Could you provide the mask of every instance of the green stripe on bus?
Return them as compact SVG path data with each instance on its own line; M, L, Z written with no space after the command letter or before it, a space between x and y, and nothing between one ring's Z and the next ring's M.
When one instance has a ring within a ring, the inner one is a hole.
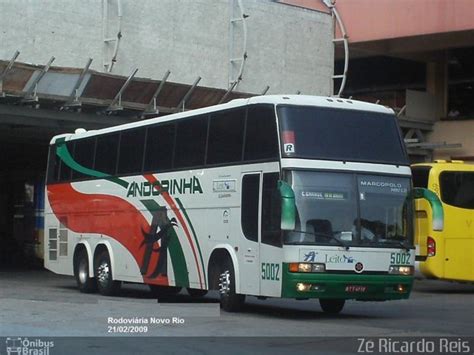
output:
M175 278L176 286L185 287L189 287L189 280L188 271L186 265L186 260L180 243L176 232L173 228L171 231L171 238L169 242L168 247L170 252Z
M71 169L80 173L93 177L106 179L119 185L125 188L128 188L128 182L119 178L106 174L102 172L87 168L83 166L76 162L69 152L64 140L58 140L58 145L56 149L56 153L61 160Z
M204 278L205 287L207 287L207 283L206 270L203 259L201 250L200 245L197 239L196 233L188 215L186 211L179 198L175 198L189 225L193 234L194 239L197 246L201 262Z
M428 189L422 188L414 188L413 190L415 199L426 199L429 203L432 210L432 229L435 231L443 231L444 227L444 212L442 203L436 193Z
M185 256L176 231L175 231L173 227L170 231L170 239L168 244L168 248L170 255L175 278L175 282L176 286L185 287L189 287L189 279ZM160 205L154 200L141 200L144 206L152 213L160 208Z

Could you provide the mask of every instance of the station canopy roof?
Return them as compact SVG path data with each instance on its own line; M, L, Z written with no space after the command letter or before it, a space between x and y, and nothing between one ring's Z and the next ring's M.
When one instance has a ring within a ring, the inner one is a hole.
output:
M35 127L41 127L50 140L52 134L70 132L79 127L94 129L187 110L205 107L230 101L234 99L255 96L253 94L199 86L199 78L192 84L173 83L167 80L168 74L160 80L134 77L135 72L128 77L89 70L87 66L83 68L56 67L48 65L35 65L11 61L0 60L0 136L9 135L8 128L13 136L19 130L36 132Z

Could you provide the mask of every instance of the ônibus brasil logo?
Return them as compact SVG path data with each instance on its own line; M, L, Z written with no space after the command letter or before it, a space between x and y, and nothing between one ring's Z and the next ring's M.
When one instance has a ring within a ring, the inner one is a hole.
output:
M172 195L177 194L193 194L198 193L202 194L203 192L199 179L196 176L188 179L183 178L157 181L153 182L131 182L128 188L127 195L126 197L134 197L159 196L164 190Z
M50 348L54 347L54 341L46 341L39 339L33 339L17 337L8 337L5 342L7 355L21 355L25 354L32 355L50 355Z

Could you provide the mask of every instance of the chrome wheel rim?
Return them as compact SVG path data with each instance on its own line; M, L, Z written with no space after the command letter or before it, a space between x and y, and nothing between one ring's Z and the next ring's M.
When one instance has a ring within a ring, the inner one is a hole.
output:
M99 266L97 270L97 278L100 284L101 283L103 285L107 284L110 278L110 268L107 262L102 262Z
M220 274L219 281L219 291L221 295L228 295L230 291L231 282L230 281L230 272L227 270Z

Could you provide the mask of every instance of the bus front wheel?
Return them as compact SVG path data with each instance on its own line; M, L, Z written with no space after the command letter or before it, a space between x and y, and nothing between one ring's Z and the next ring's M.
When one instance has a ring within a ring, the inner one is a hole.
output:
M235 290L235 275L233 265L230 260L226 260L226 262L222 265L221 270L219 277L219 282L220 304L222 309L228 312L236 312L240 310L245 300L245 295L237 294Z
M100 294L106 296L110 296L117 295L121 287L121 282L113 280L112 268L109 255L107 251L103 249L98 255L96 259L96 264L95 273L97 280L97 286Z
M322 309L325 313L332 314L337 314L342 311L343 308L345 304L345 300L343 299L319 299L319 302Z
M89 271L89 264L88 255L86 251L79 251L75 259L74 266L74 276L75 276L78 288L82 293L91 293L97 291L96 280L90 276Z

